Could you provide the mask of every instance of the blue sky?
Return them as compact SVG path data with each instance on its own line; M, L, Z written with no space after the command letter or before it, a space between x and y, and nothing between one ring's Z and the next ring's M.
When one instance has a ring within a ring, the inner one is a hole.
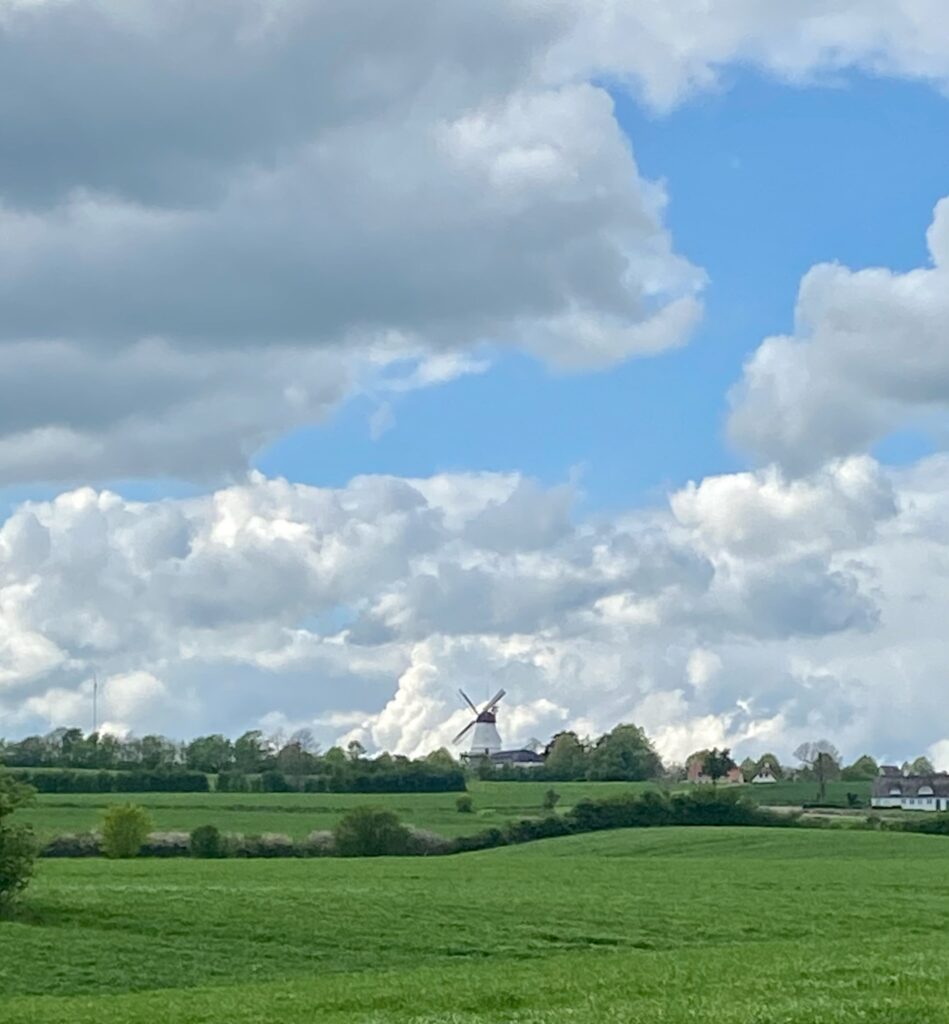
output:
M420 476L450 470L522 471L550 484L577 478L589 511L657 500L686 481L747 466L749 460L729 446L723 432L728 390L739 378L743 362L767 335L790 331L799 280L814 263L833 260L855 268L878 265L904 270L926 264L925 232L949 179L949 109L944 98L923 85L846 73L818 85L793 86L748 71L729 73L717 92L703 94L667 114L652 114L625 91L614 91L618 120L631 138L639 168L648 179L664 181L669 197L667 221L679 251L707 271L706 315L693 341L685 348L604 371L571 375L554 372L529 355L502 353L489 371L404 396L394 407L394 426L374 441L367 423L376 403L363 397L342 407L328 423L301 430L277 442L254 461L262 471L309 483L339 485L360 472ZM906 431L882 443L877 451L887 461L902 462L930 448L923 438Z

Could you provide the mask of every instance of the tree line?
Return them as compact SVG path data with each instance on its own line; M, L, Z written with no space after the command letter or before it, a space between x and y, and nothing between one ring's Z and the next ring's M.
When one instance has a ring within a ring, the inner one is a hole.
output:
M309 729L266 737L261 730L250 730L233 740L221 734L203 735L183 744L160 735L125 738L64 728L14 742L0 740L0 763L15 769L96 769L101 773L128 773L124 783L102 774L97 787L103 791L146 791L168 785L174 788L202 788L196 774L216 775L221 791L308 789L314 791L454 790L464 788L459 761L444 747L416 760L386 753L371 758L357 741L322 751ZM624 722L594 740L570 731L557 732L543 750L544 764L531 770L482 762L473 766L482 778L557 781L681 781L689 776L690 765L699 764L701 777L718 780L737 767L746 783L768 771L776 780L816 781L823 797L826 783L837 780L851 782L872 780L879 772L878 762L868 753L845 765L837 749L825 739L804 743L795 752L796 765L785 765L771 752L735 763L728 749L698 750L682 764L663 763L643 728ZM29 780L45 790L67 792L80 785L75 777L37 783L38 775ZM925 756L903 764L903 770L916 774L932 774L933 766ZM196 773L188 781L183 773Z

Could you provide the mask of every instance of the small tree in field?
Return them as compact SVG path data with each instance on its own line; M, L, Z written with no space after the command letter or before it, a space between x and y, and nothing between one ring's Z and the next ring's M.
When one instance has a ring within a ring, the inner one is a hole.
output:
M32 875L37 853L37 848L33 832L29 827L8 824L6 820L16 809L30 802L34 793L33 788L16 783L0 770L0 911L10 904L28 883Z
M104 853L111 858L129 858L137 856L152 827L151 819L141 807L130 803L112 806L106 813L103 821L101 845Z
M544 810L553 811L560 800L560 794L551 788L545 792L542 805Z
M712 780L713 785L716 785L719 779L726 777L731 769L735 767L735 763L732 759L728 748L719 749L714 748L705 754L702 769L702 773Z
M801 744L794 752L794 756L810 768L819 786L819 799L822 804L826 797L826 781L837 778L840 773L840 755L836 748L826 739Z
M344 816L337 824L334 833L336 852L342 856L376 856L401 855L408 851L411 840L411 833L401 822L394 812L379 808L361 807Z
M473 813L473 798L468 794L462 794L456 798L456 808L459 813Z

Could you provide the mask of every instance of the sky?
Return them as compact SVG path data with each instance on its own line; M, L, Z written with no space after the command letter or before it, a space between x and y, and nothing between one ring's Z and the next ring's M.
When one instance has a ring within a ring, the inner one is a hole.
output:
M499 728L511 746L567 727L593 736L624 720L643 725L669 761L711 744L787 757L801 741L828 737L845 753L901 760L924 753L949 769L945 612L949 565L949 9L935 0L678 0L677 8L649 0L489 0L481 5L247 0L209 7L173 0L0 0L0 736L90 724L93 674L106 729L137 734L312 730L325 746L349 740L413 755L447 743L467 719L456 688L484 697L506 688Z

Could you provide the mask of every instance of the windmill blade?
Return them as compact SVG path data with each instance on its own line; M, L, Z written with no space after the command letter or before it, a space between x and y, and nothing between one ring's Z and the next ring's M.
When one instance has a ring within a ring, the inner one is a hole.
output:
M474 714L477 715L479 710L460 687L458 691L462 698Z
M472 721L458 734L454 738L452 741L452 744L457 744L461 739L476 723L476 721Z
M494 697L485 704L483 710L485 711L489 711L497 705L506 692L504 689L500 689Z

